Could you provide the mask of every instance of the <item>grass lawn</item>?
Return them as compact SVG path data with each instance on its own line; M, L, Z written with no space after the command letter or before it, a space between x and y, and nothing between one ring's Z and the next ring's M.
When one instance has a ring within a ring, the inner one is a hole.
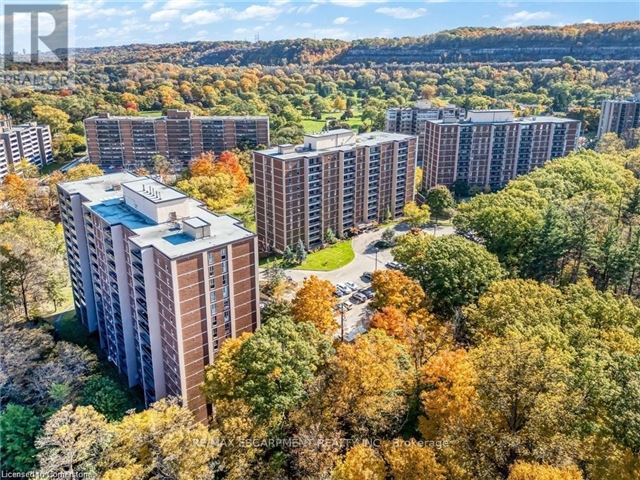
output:
M330 117L336 118L339 122L342 112L324 112L321 121L310 117L303 118L302 123L305 133L316 133L322 131L325 125L326 119ZM355 116L345 121L350 127L357 130L359 126L363 124L361 117L358 110L353 108L354 115Z
M304 262L295 268L299 270L329 271L337 269L351 262L355 256L352 246L351 240L341 241L333 245L318 251L309 254Z

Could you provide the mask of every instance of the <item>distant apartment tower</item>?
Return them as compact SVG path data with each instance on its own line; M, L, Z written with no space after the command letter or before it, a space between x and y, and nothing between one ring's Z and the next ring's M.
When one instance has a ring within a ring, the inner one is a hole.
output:
M152 179L122 172L59 185L58 190L75 306L79 318L90 331L98 331L101 346L120 373L127 377L130 386L141 385L146 404L166 396L179 396L201 421L207 419L208 407L200 388L206 366L211 364L224 339L254 331L260 324L258 301L257 240L255 234L245 229L232 216L212 214L197 201Z
M619 137L623 137L626 132L635 128L640 128L640 98L628 100L605 100L602 102L600 119L597 136L599 138L606 133L611 132L616 133Z
M430 102L419 101L412 107L401 107L389 108L386 113L385 128L386 132L398 133L416 136L418 137L417 146L417 165L422 166L424 162L424 145L425 125L427 121L448 118L463 118L465 114L465 109L451 105L444 107L433 107Z
M20 163L23 158L32 164L40 168L44 165L53 161L53 155L51 133L48 125L39 125L35 123L30 123L21 125L13 126L10 117L0 117L0 182L9 172L14 171L20 174Z
M451 186L456 182L464 182L470 186L499 188L515 177L529 172L545 164L548 160L566 155L576 148L580 132L580 122L576 120L546 116L514 118L511 110L482 110L468 112L465 119L448 119L427 121L425 132L425 159L422 188L425 190L437 185Z
M84 123L90 162L109 168L130 169L151 165L153 157L157 154L163 155L173 162L186 166L195 157L204 152L213 152L217 154L235 148L251 148L269 144L269 122L267 116L194 116L190 111L168 110L167 115L157 118L138 116L112 116L107 113L85 119Z
M322 246L328 228L340 237L352 227L403 215L403 206L413 200L416 146L416 137L400 134L376 132L357 135L347 128L304 136L304 145L282 145L270 149L254 152L254 176L256 196L256 217L260 251L282 251L288 246L294 247L301 240L309 250Z

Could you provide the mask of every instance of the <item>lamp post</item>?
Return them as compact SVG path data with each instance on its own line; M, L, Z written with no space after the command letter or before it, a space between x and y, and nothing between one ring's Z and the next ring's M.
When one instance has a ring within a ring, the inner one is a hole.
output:
M378 251L379 251L378 247L374 247L375 249L375 264L374 271L377 271L378 261Z

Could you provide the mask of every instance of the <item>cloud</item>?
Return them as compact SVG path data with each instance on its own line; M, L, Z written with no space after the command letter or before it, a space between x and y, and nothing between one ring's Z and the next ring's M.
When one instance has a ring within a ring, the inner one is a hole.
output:
M425 0L425 3L435 4L438 3L447 3L450 1L448 0Z
M511 1L501 1L503 2L498 2L498 6L505 8L515 8L519 5L515 2Z
M298 6L292 6L288 8L286 12L289 14L300 14L302 15L310 13L318 7L318 3L309 3L309 4Z
M519 26L525 23L538 21L547 20L554 16L548 11L537 11L531 12L524 10L517 12L513 14L507 15L504 19L508 24L508 26Z
M164 6L162 10L183 10L195 8L201 5L200 0L168 0Z
M343 16L339 17L338 17L333 20L333 24L338 25L343 25L347 23L349 19L349 17Z
M152 22L163 22L171 20L180 15L180 11L176 9L170 9L168 10L160 10L155 12L150 15L149 20Z
M345 7L356 8L362 7L368 4L381 3L385 3L387 0L329 0L332 4ZM317 3L323 3L322 1Z
M282 11L276 7L261 5L251 5L240 12L232 8L224 7L208 10L201 10L188 14L182 16L182 22L185 24L191 24L202 25L216 23L225 20L234 20L238 21L251 20L262 20L266 21L275 19Z
M155 4L155 0L146 0L142 6L143 11L144 10L148 10L152 8Z
M423 16L426 14L427 10L423 8L411 9L403 7L383 7L375 9L376 13L382 14L396 19L406 20L418 18Z
M599 22L594 20L590 18L588 18L583 20L579 23L586 24L598 24Z

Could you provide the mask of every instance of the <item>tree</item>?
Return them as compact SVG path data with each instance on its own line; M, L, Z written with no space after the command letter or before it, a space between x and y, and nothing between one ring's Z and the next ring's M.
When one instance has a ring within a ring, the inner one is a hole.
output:
M220 400L239 400L248 405L256 419L262 422L273 421L280 425L286 412L297 406L304 397L307 384L325 362L330 351L330 342L309 323L297 323L286 317L272 319L254 334L247 338L239 345L234 345L235 349L226 355L219 371L217 359L211 368L207 369L204 389L210 399L215 403ZM219 376L223 373L225 378Z
M122 419L129 408L129 400L126 392L112 379L103 375L95 375L88 379L83 388L82 395L81 404L86 405L90 405L105 417L108 421L117 421Z
M385 307L394 307L403 313L408 314L416 311L421 308L425 298L424 292L418 283L408 277L402 272L394 270L380 270L373 273L372 285L375 295L371 303L372 307L379 310Z
M97 165L88 163L82 163L68 170L65 174L65 181L72 181L83 180L91 177L104 175L104 172Z
M199 176L181 180L176 185L177 188L183 191L190 196L205 203L211 210L223 210L233 205L236 199L233 180L232 176L227 173L217 173L212 176Z
M547 465L534 463L516 462L511 469L507 480L582 480L582 475L577 467L573 466L565 467L558 467Z
M214 156L212 152L204 152L194 159L193 159L189 166L189 172L192 177L203 176L212 176L216 173Z
M164 155L160 154L156 154L151 158L152 166L152 171L160 177L161 181L164 181L164 178L172 172L172 166L169 160Z
M3 471L28 472L36 466L36 450L34 446L34 441L41 428L40 420L33 410L24 406L9 403L0 414L0 437L2 441L0 445L0 464Z
M85 146L85 139L80 135L73 133L68 133L54 138L54 149L57 159L65 162L72 160L76 152L80 151Z
M387 306L375 312L371 320L371 328L375 328L383 330L388 335L397 339L402 340L406 339L410 334L410 332L414 327L407 316L397 308L393 306Z
M407 258L401 254L402 259L407 261L407 272L418 275L417 279L437 311L452 313L458 308L471 302L478 298L492 282L499 279L504 275L503 270L495 256L491 254L482 246L458 236L444 236L434 238L426 241L427 246L425 252L417 258ZM422 242L423 237L418 237L417 241L413 239L414 243Z
M33 112L37 119L38 123L49 125L53 134L66 133L71 129L70 116L62 110L57 108L45 105L37 105L33 107Z
M293 301L292 310L293 318L298 322L308 322L315 326L319 332L328 335L332 335L338 327L334 314L334 308L336 304L336 300L333 294L335 289L332 283L312 275L303 282L303 286L299 289Z
M454 207L455 203L453 196L450 191L446 186L438 185L428 190L425 196L425 201L429 208L431 213L435 218L437 224L439 218L442 218L448 210Z
M18 166L16 170L20 172L23 178L36 178L39 174L38 167L32 163L26 158L21 158L19 162Z
M74 407L67 404L51 416L44 426L41 436L37 438L35 444L39 451L38 456L40 470L43 474L57 477L64 476L69 478L76 479L96 476L98 464L108 438L108 429L106 419L91 407Z
M4 299L9 295L15 299L19 299L19 305L13 305L21 308L25 319L30 319L32 313L36 313L43 307L42 303L51 300L52 291L49 287L53 285L60 287L65 285L67 276L64 252L64 244L61 227L56 225L52 222L27 215L20 215L16 219L0 224L0 259L1 269L7 272L11 281L9 285L15 289L11 292L5 292Z
M124 417L122 421L109 426L111 437L101 463L106 466L103 478L116 480L122 478L152 479L162 477L184 480L199 478L209 478L212 474L211 464L217 458L220 448L216 445L214 433L210 433L205 425L195 420L190 410L186 407L180 406L177 402L163 399L153 404L150 408L139 413L133 413Z
M429 221L430 213L429 207L426 203L418 207L414 202L410 202L405 205L403 210L403 214L409 226L413 228L418 228L422 226Z
M295 255L296 261L300 264L304 262L306 260L307 254L306 248L301 238L296 245L295 250Z
M330 244L333 244L337 242L337 239L335 234L331 228L330 227L326 229L325 237L325 241Z
M284 250L283 253L283 260L287 266L293 264L295 260L296 260L294 251L291 248L291 247L287 245Z
M408 397L411 381L409 357L405 346L380 330L374 329L366 334L360 336L352 343L342 343L338 345L336 355L329 361L327 387L322 394L326 403L326 411L333 412L347 433L354 438L368 438L397 433L408 410Z
M4 179L2 187L2 191L4 199L12 210L17 211L26 211L28 208L29 197L33 194L33 188L26 179L14 173L8 173Z
M596 151L602 153L614 154L622 152L626 148L625 141L619 137L615 132L609 132L602 135L598 142L596 146Z
M395 440L384 443L382 449L384 458L389 467L389 473L394 480L445 480L445 470L437 461L434 451L430 448L426 446L422 446L412 439L408 441L400 440Z
M364 444L357 444L347 452L344 459L338 463L333 472L332 478L335 480L384 480L386 477L386 470L384 461L374 449Z
M392 244L394 240L395 236L395 232L393 228L388 228L383 231L383 232L381 236L381 239L386 242L390 244Z

